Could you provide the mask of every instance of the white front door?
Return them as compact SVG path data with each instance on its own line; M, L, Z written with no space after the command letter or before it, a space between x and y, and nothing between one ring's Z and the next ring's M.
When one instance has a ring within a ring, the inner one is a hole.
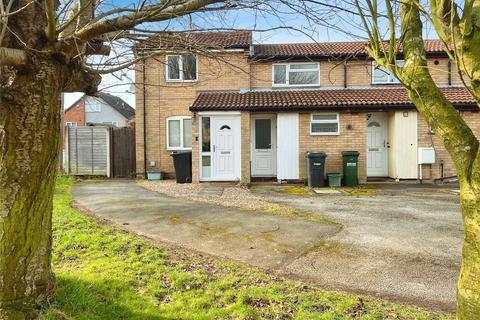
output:
M276 115L254 115L251 119L251 175L261 177L275 177L277 173L276 172Z
M388 134L388 119L386 113L372 113L367 120L367 177L386 177L388 174L387 160Z
M240 160L240 145L241 141L240 136L240 117L212 117L213 127L213 141L212 151L213 161L212 180L239 180L241 167Z

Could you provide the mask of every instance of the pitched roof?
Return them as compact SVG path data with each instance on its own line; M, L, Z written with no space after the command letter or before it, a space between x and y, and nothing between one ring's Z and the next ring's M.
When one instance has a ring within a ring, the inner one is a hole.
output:
M408 97L405 89L401 87L393 87L389 88L349 89L294 90L249 91L244 93L238 92L200 92L189 110L194 111L297 111L320 110L376 110L386 108L395 109L410 108L414 107ZM465 87L449 87L440 89L452 103L458 106L477 108L476 101Z
M126 118L129 119L133 118L135 115L135 109L132 107L122 99L120 97L112 95L108 93L103 92L99 92L95 95L104 101L111 106Z
M310 43L273 44L258 44L254 46L254 50L252 58L255 59L274 57L281 57L285 58L290 57L321 57L344 56L352 56L367 55L365 48L368 44L368 42L362 41L354 41L352 42L332 42ZM444 53L442 41L438 40L424 40L424 43L427 53L434 54L440 54Z
M149 38L142 43L136 45L135 49L140 50L160 50L164 49L173 50L183 50L191 48L196 49L248 49L252 43L252 31L226 31L208 32L166 32L155 35Z

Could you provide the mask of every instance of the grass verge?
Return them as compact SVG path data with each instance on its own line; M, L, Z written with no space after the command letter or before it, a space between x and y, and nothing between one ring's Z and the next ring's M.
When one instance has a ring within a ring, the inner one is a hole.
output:
M142 238L100 223L70 207L72 200L69 190L73 182L70 178L60 177L58 181L54 202L54 241L53 264L57 279L57 289L48 306L43 310L40 319L143 319L339 319L454 319L450 316L437 314L413 307L395 305L384 301L345 293L329 292L292 281L269 275L235 262L207 257L186 251L159 247Z

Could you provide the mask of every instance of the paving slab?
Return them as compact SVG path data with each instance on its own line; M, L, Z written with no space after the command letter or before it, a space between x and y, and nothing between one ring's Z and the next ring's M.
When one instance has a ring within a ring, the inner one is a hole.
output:
M341 194L342 192L338 190L330 189L314 189L314 192L318 194Z
M293 219L264 213L217 206L165 196L139 187L135 181L114 180L98 182L83 182L74 186L72 193L77 204L100 217L111 221L127 229L159 241L165 241L210 254L233 259L264 268L276 270L296 259L319 241L338 232L340 228L338 225L317 223L301 219Z
M200 194L213 195L220 196L223 194L224 190L224 188L223 187L207 186L203 186L201 189Z

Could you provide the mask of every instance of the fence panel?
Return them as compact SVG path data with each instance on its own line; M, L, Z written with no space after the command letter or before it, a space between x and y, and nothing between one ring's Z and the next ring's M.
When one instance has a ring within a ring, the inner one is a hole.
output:
M109 128L105 127L68 127L67 138L68 173L72 175L93 175L110 176L110 145Z

